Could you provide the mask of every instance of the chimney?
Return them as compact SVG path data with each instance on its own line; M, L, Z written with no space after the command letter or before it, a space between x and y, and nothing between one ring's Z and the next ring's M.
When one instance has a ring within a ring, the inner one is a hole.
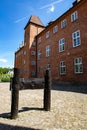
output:
M79 2L82 0L76 0L73 2L73 6L74 6Z

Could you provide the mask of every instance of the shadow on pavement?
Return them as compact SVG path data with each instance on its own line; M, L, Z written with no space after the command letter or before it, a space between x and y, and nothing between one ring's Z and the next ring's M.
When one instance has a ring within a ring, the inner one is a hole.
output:
M41 129L28 128L29 127L16 126L11 125L7 124L0 123L0 130L39 130Z
M19 113L29 111L35 110L38 111L43 111L45 109L43 108L37 108L29 107L31 108L27 107L22 107L22 109L17 112ZM11 113L2 113L1 115L0 113L0 118L4 118L11 119ZM1 130L1 129L0 128L0 130Z
M29 107L31 108L27 107L22 107L22 109L18 111L20 112L24 112L32 110L41 111L45 110L42 108L35 108Z

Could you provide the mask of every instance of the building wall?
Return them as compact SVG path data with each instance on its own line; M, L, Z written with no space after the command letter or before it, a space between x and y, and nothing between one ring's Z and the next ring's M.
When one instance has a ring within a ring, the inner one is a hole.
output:
M86 82L87 80L87 66L86 68L87 60L87 29L86 25L87 21L87 14L86 16L87 10L87 3L86 1L82 1L84 2L80 2L77 6L74 7L61 17L52 24L45 29L41 34L37 36L37 38L38 40L40 36L41 38L41 43L38 44L37 49L41 51L41 59L37 61L37 67L40 67L40 72L38 73L38 77L43 77L43 74L47 64L50 64L51 68L52 78L53 80L62 81L78 81L78 77L80 82ZM83 71L83 73L77 74L75 74L74 69L74 58L80 58L78 57L82 57ZM80 30L80 35L81 45L77 47L73 47L72 38L72 33L78 30L79 30ZM65 61L66 65L66 74L61 75L60 72L60 61ZM59 52L59 40L62 38L66 39L65 40L65 49L63 52ZM71 14L76 11L78 12L78 18L76 21L72 22L71 21ZM51 53L49 57L46 57L46 46L49 45L50 45L51 51ZM67 26L65 28L61 29L61 21L64 20L65 18L67 22ZM54 34L53 33L53 27L57 25L58 27L58 32ZM50 37L46 39L46 32L49 31L50 31Z
M19 69L20 69L21 75L21 77L23 77L23 73L24 61L24 46L20 47L20 48L15 54L15 62L14 66Z
M20 69L21 77L21 78L25 78L36 77L36 45L34 46L32 46L32 43L36 41L33 40L35 40L35 36L40 33L43 29L44 28L38 25L36 25L32 23L31 23L25 28L24 37L24 45L21 49L20 47L19 49L15 54L15 67L19 68ZM32 61L35 61L35 65L32 65ZM30 54L32 53L33 50L35 53L35 55ZM21 54L18 58L17 54L18 55ZM22 54L21 52L22 50Z
M28 23L30 24L25 28L24 39L24 47L20 48L15 54L15 67L19 68L21 71L21 77L25 78L38 77L43 77L44 73L45 70L47 65L50 65L51 70L52 80L63 81L68 82L72 82L76 81L77 82L79 78L80 83L81 82L87 82L87 66L86 68L87 62L87 1L85 0L83 0L80 2L72 8L65 13L59 18L55 21L49 24L45 29L42 27L32 23ZM82 58L82 65L83 69L82 73L76 74L75 72L74 59L79 57ZM75 47L73 47L73 43L72 34L79 30L80 32L80 40L81 44L79 46ZM60 62L63 61L65 62L66 73L64 74L60 74ZM62 52L59 51L59 40L61 39L64 38L64 51ZM73 14L76 10L79 18L73 22L71 22L71 14ZM65 28L61 28L61 20L62 22L65 18L67 23ZM50 46L50 56L46 57L46 47L49 46ZM57 31L54 35L53 30L54 26L58 26L58 33ZM51 35L47 38L46 39L46 34L49 30L50 34ZM32 61L35 61L35 65L31 65ZM32 47L32 43L36 43L36 45ZM38 52L40 52L40 56L38 60ZM34 53L32 56L32 52L35 52L35 56ZM20 53L20 56L16 56L19 55Z

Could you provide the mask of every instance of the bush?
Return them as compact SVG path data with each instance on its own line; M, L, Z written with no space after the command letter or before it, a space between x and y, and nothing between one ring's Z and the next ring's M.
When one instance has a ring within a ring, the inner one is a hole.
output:
M1 77L1 82L10 82L10 78L8 77L3 77L2 79Z
M1 74L0 77L0 82L10 82L10 78L13 77L13 74Z

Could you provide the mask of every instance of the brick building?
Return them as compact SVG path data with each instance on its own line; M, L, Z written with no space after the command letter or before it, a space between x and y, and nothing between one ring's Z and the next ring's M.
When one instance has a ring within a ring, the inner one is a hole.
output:
M51 22L45 27L43 25L39 18L35 16L31 16L31 17L28 22L24 29L25 30L24 37L24 42L17 52L16 50L15 57L15 67L19 68L21 71L21 77L27 78L34 77L43 77L44 71L46 68L51 69L52 79L53 80L61 81L65 82L77 82L79 78L80 83L81 82L87 82L87 66L86 68L87 62L87 0L76 0L73 4L72 8L71 8L56 20Z

